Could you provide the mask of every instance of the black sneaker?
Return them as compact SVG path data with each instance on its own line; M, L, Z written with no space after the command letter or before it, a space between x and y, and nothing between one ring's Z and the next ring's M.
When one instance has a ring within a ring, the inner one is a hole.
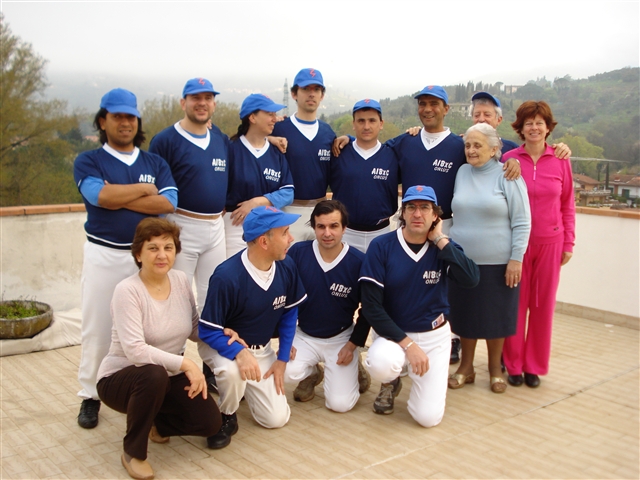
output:
M83 428L88 429L95 428L98 424L99 418L98 414L100 409L101 404L100 400L88 399L83 399L77 419L78 424Z
M211 449L220 449L229 445L231 441L231 436L237 433L238 427L237 417L236 413L229 415L222 413L222 424L218 433L207 438L207 446Z
M382 383L379 393L373 404L374 413L388 415L393 413L394 409L394 400L398 395L402 388L402 383L400 377L399 377L389 383Z
M459 362L460 360L460 355L461 343L459 338L453 338L451 342L450 364L455 364Z

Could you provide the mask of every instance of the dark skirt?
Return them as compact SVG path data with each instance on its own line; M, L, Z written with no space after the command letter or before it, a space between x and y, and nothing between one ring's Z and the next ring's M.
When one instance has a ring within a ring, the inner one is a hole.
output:
M516 334L519 293L520 286L510 289L505 282L506 265L480 265L480 282L475 288L469 289L460 287L455 281L449 280L449 292L450 314L449 318L453 332L463 338L484 339L493 339L507 337Z

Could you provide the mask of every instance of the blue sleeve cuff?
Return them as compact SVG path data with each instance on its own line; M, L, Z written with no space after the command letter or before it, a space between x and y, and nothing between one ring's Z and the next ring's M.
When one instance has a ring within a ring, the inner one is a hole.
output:
M96 177L88 176L81 181L80 188L80 192L85 199L93 206L100 207L98 200L99 195L101 190L105 185L103 180Z
M294 307L285 311L282 316L279 323L279 344L278 359L284 362L288 362L290 358L290 354L296 327L298 315L298 307Z
M236 341L230 345L228 345L229 337L223 333L222 328L212 328L205 324L201 320L199 324L199 338L208 345L215 350L221 355L233 361L237 355L244 347Z
M281 209L286 206L290 205L293 201L294 197L294 187L285 186L273 192L264 195L276 208Z
M161 195L165 197L172 205L175 211L176 207L177 209L178 201L178 192L176 189L170 188L172 189L167 189L162 192L161 191Z

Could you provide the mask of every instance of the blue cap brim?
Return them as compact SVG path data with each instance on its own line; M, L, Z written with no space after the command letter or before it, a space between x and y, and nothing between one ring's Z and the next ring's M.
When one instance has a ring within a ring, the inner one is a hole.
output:
M108 112L114 114L119 113L123 113L133 115L139 118L141 118L140 112L135 108L128 105L115 105L117 106L104 107Z

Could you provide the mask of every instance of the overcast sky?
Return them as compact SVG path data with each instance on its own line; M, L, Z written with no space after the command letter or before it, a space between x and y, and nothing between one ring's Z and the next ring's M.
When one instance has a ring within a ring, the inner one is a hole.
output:
M2 0L2 11L14 34L29 42L48 62L49 78L72 72L80 77L109 75L153 82L166 78L178 94L187 78L205 75L223 94L235 88L270 93L281 88L286 77L290 84L299 68L314 67L323 73L327 87L357 98L395 97L419 90L427 84L454 84L471 80L520 84L537 77L571 76L579 78L628 66L639 66L639 1L524 1L342 0L167 2L152 1L100 2L20 1Z

